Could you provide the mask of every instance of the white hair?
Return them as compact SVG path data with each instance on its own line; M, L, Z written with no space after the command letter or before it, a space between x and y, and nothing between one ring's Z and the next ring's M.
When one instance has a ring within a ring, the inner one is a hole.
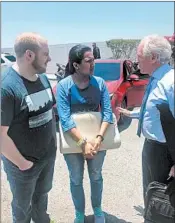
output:
M162 36L156 35L151 35L144 37L144 39L140 42L143 43L143 55L146 56L150 56L154 54L158 56L157 57L158 60L161 64L168 63L170 60L172 52L170 43Z

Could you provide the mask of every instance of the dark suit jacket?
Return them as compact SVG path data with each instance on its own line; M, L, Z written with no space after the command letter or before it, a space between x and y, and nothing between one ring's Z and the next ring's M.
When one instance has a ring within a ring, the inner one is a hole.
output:
M172 159L175 165L175 119L172 114L169 108L168 104L164 103L163 104L157 105L157 107L160 112L160 118L162 127L166 140L169 150Z
M168 104L159 104L161 105L157 105L157 107L160 112L160 117L162 128L164 133L171 157L175 165L175 119L172 114L169 108ZM170 201L172 206L175 207L175 177L169 184L166 192L170 197Z

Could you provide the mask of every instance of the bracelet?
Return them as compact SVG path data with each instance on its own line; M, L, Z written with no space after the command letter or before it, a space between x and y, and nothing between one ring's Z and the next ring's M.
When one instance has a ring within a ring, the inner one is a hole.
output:
M77 142L77 146L81 146L81 145L83 142L83 138L81 139Z
M96 138L100 137L102 142L103 140L104 142L104 137L101 135L97 135Z
M87 143L87 139L85 138L80 139L77 143L77 146L80 147L86 146L84 145Z

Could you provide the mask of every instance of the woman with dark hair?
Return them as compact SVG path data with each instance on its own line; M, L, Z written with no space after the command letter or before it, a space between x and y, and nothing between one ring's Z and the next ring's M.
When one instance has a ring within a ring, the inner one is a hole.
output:
M107 151L99 151L99 149L105 133L110 123L113 123L112 111L110 101L109 94L104 81L102 78L93 76L94 64L94 57L90 47L82 45L76 45L69 51L69 65L67 65L69 76L59 82L57 86L57 101L59 101L57 107L63 131L68 132L82 150L82 153L63 154L68 167L70 178L71 193L75 209L76 217L74 223L84 223L85 213L85 199L83 187L84 161L87 161L88 170L91 186L91 200L95 218L95 223L105 223L105 217L101 205L103 185L102 168L106 152ZM96 112L101 111L102 115L102 121L101 128L98 135L96 137L94 145L86 140L86 139L82 137L81 132L77 129L72 116L73 113L83 112L87 112L92 111Z

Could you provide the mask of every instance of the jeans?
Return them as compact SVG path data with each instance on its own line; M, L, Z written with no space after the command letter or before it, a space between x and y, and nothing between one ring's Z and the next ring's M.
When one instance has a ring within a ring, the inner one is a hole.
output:
M145 139L142 155L142 165L143 185L143 191L144 201L145 203L145 198L148 185L152 182L155 181L162 183L166 183L170 170L173 165L173 161L172 160L166 144L164 143L160 143L156 141Z
M7 175L7 180L9 181L10 187L13 197L11 205L12 209L13 223L30 223L32 218L34 223L50 223L50 218L47 213L48 197L48 192L51 190L54 170L55 160L55 156L52 157L42 162L38 162L34 164L32 168L28 170L22 171L11 162L2 155L3 165L4 163L4 169Z
M79 212L84 213L85 211L85 198L83 186L84 165L85 160L82 154L65 154L64 157L68 167L70 178L70 185L72 197L75 208L76 211ZM102 169L103 164L106 153L106 151L100 151L95 155L94 159L87 159L86 161L88 166L88 170L91 186L91 200L93 209L97 207L101 207L102 195L103 186Z

